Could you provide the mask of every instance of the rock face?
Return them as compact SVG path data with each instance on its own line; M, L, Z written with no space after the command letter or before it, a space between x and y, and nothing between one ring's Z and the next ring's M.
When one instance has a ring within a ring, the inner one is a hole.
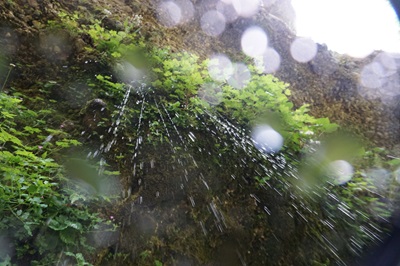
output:
M399 120L396 116L396 110L398 103L395 99L399 92L399 73L397 69L396 55L390 55L383 52L377 52L364 59L359 60L336 54L328 51L326 46L318 45L318 52L315 58L307 63L297 63L287 54L288 46L279 48L286 57L276 75L292 85L293 91L293 101L298 105L305 103L310 103L312 114L316 116L326 116L343 126L351 128L376 144L389 147L399 142ZM386 66L379 61L382 57L387 58L393 66L392 70L387 71ZM381 74L375 72L386 72Z
M99 99L94 99L88 102L87 102L85 107L81 112L83 117L82 119L82 123L84 127L85 128L92 131L95 130L99 130L99 124L102 120L102 118L108 118L109 116L107 108L107 105L103 100Z
M232 23L233 27L223 33L220 39L225 45L234 48L238 53L241 49L239 41L244 30L253 25L257 25L263 28L267 33L270 46L279 54L281 63L279 68L274 74L291 85L293 94L292 99L297 107L305 103L310 104L311 112L314 116L321 117L325 116L345 127L349 128L359 133L376 144L391 147L400 141L398 131L400 127L398 115L398 98L400 93L399 72L399 55L382 52L378 51L363 59L353 58L330 51L326 45L318 43L316 56L310 61L305 63L298 62L292 58L290 48L296 37L289 24L272 13L266 8L254 18L241 18Z

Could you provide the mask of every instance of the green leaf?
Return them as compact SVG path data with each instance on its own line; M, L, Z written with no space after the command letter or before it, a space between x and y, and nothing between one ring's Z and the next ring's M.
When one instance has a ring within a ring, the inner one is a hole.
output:
M16 153L15 154L28 158L33 159L33 160L37 159L37 156L35 155L31 152L24 150L18 150L14 152Z
M50 222L48 224L49 228L50 228L56 231L60 231L64 230L69 227L68 226L65 222L59 222L55 217L54 219L50 219Z
M76 201L81 200L85 201L86 199L86 197L81 194L76 193L72 193L74 194L71 194L69 198L70 198L71 204L75 203Z
M33 236L31 228L28 223L24 223L23 228L24 226L24 229L28 232L26 233L30 236Z
M74 232L70 230L63 230L59 232L60 239L64 242L63 243L70 245L76 245L76 234L74 234Z
M1 113L3 117L3 118L8 119L13 119L16 115L13 114L8 112L9 111L1 111Z
M25 125L24 130L31 134L36 133L40 133L41 131L40 129L31 127L30 126L26 126Z
M1 128L0 135L0 143L2 142L4 143L8 141L9 141L19 146L23 146L23 145L20 139L19 139L13 135L10 134L2 129Z
M29 193L33 193L36 192L38 187L36 185L33 185L29 186L27 190Z

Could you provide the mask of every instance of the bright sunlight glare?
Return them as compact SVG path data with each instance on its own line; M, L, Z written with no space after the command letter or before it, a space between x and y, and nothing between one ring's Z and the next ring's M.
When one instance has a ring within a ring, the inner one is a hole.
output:
M292 4L296 12L296 30L298 36L312 38L315 42L328 45L328 49L355 57L365 57L375 50L380 50L400 53L400 26L395 13L388 0L292 0Z

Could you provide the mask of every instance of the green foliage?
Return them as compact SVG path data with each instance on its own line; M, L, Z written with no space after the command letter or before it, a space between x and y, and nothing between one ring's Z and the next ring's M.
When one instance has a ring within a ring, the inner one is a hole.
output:
M208 60L200 61L198 56L187 52L173 53L169 49L157 48L150 48L137 39L132 31L132 22L126 22L123 30L117 31L104 28L99 20L89 19L90 23L81 25L77 23L80 16L76 14L70 15L60 12L59 16L68 29L84 34L89 34L94 43L94 48L87 46L88 52L96 53L108 65L121 61L126 61L137 67L146 68L151 81L151 90L161 98L161 102L170 113L174 123L179 126L184 127L196 125L195 117L202 112L208 104L197 96L210 84L220 89L221 102L216 109L220 113L248 129L256 123L270 123L285 139L288 149L299 151L310 136L307 132L312 132L318 135L336 130L337 125L330 123L327 118L317 119L309 115L307 105L295 109L288 97L291 93L287 85L271 75L264 75L257 71L255 67L251 67L251 80L243 89L237 90L225 83L214 83L208 73ZM112 99L122 100L126 87L123 83L113 81L111 76L97 75L97 79L103 85L105 94ZM152 122L151 131L160 134L159 126ZM155 139L164 140L163 136L157 135ZM149 109L154 111L155 107ZM133 114L137 112L126 112ZM151 113L146 115L152 117Z
M210 80L207 76L208 74L205 67L205 62L199 64L199 59L196 55L185 53L169 54L167 57L165 51L155 49L153 58L155 63L152 70L157 75L157 79L152 84L154 87L163 89L161 93L166 93L173 99L183 101L187 105L190 98L197 96L198 90L201 85Z
M94 42L96 46L97 51L105 54L107 59L114 58L121 58L121 53L122 47L126 48L124 42L128 42L130 38L126 32L120 31L111 30L107 30L98 24L98 23L87 26L86 32L90 35Z
M176 123L181 126L185 126L195 124L191 118L203 113L204 108L210 105L199 97L201 90L205 90L208 84L213 84L214 91L218 91L218 86L221 92L219 96L221 101L214 109L224 116L228 117L237 124L248 129L255 124L268 123L281 133L285 139L287 147L291 150L299 151L307 140L311 138L310 132L318 136L324 133L334 132L338 125L330 123L329 118L315 118L308 114L308 104L296 109L288 97L291 93L288 85L271 75L264 75L258 72L254 67L250 67L251 71L251 79L243 89L236 89L225 83L212 83L207 68L208 60L200 61L197 56L187 53L170 54L166 49L155 49L148 55L153 66L152 70L154 74L152 85L157 95L164 95L168 111L178 115L180 119L176 119Z
M86 243L85 234L89 231L95 229L98 223L103 222L96 213L92 213L88 207L82 204L78 207L71 205L71 197L74 185L66 179L63 167L48 155L57 154L61 151L80 144L77 140L68 138L68 134L60 131L26 123L35 119L23 119L25 118L38 118L40 114L27 109L20 104L22 100L0 93L0 173L2 177L0 183L0 232L13 242L10 246L15 245L17 249L17 257L13 257L13 262L22 259L27 259L31 256L44 261L54 261L57 254L63 251L67 255L73 254L79 265L87 265L82 263L83 259L82 254L76 253L80 248L91 249ZM52 138L40 135L50 131ZM20 125L20 121L26 121ZM48 239L53 239L49 243Z
M96 75L96 79L102 84L105 89L99 92L99 94L103 94L102 96L108 97L113 99L116 100L122 100L122 98L124 94L126 89L125 84L117 82L113 82L111 77L109 76L105 76L98 74L100 75Z
M261 75L253 70L251 79L246 87L240 90L235 89L228 85L223 85L223 92L222 103L219 108L220 112L229 114L237 122L243 126L247 126L257 124L268 124L278 131L285 139L285 143L291 151L297 151L301 149L302 145L306 140L310 139L310 135L328 133L336 130L337 125L330 123L328 118L323 118L317 119L308 114L308 105L304 105L297 109L294 108L293 103L289 101L288 97L290 94L289 86L272 75Z
M163 263L161 261L157 260L155 260L154 263L155 266L163 266Z

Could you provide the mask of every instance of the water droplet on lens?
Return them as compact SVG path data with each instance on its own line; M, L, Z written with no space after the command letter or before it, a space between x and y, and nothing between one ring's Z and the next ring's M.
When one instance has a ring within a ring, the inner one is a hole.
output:
M241 44L243 52L247 55L253 57L261 56L266 51L268 43L268 39L266 34L264 30L259 27L249 27L243 34L241 40Z
M382 67L379 63L375 62L372 63L367 65L366 65L361 72L360 76L360 80L361 84L362 85L368 88L378 88L382 85L381 78Z
M247 85L251 78L251 74L249 70L245 64L241 63L234 63L233 66L233 72L231 76L228 80L228 84L237 89L241 89L245 87Z
M175 2L171 1L167 1L160 4L157 10L158 18L161 24L162 24L167 27L171 27L175 26L180 23L182 17L182 13L181 9Z
M272 73L276 72L279 68L281 63L281 58L277 51L275 49L271 48L267 48L267 49L264 54L261 62L256 62L260 68L264 73Z
M393 174L396 181L397 182L400 184L400 168L398 168Z
M216 81L220 81L222 82L226 80L232 75L233 71L233 67L232 63L228 57L222 54L216 54L211 57L209 62L208 65L208 71L210 76Z
M370 169L367 173L367 175L370 179L375 187L378 193L382 193L383 192L388 188L390 180L390 172L385 169L381 168L373 168L375 169Z
M177 3L181 10L181 19L180 23L184 23L188 22L193 18L194 14L194 7L190 0L176 0L176 5Z
M291 45L290 50L292 57L297 61L301 63L305 63L312 60L315 57L317 53L317 45L312 39L308 38L298 38L294 40L294 41Z
M238 17L238 15L236 11L233 6L229 3L224 3L223 1L219 1L216 7L216 9L217 11L224 15L225 18L227 22L231 22L235 21Z
M207 12L202 16L201 21L201 27L203 31L207 34L211 36L217 36L221 34L225 29L226 24L226 20L223 14L217 11L213 10Z
M253 129L252 133L253 143L255 147L259 150L264 153L275 153L279 151L282 147L283 145L283 137L276 131L271 127L268 125L261 125L263 126L258 126Z
M352 177L354 172L353 169L352 165L346 161L342 160L338 160L331 162L329 165L329 176L333 179L335 184L341 185L346 183L351 180Z
M217 105L221 102L222 98L222 92L221 87L214 83L206 83L200 88L198 92L198 96L203 100L207 102L211 105L213 106Z
M259 10L261 2L259 1L261 0L232 0L232 4L238 14L243 17L248 17L252 16Z

